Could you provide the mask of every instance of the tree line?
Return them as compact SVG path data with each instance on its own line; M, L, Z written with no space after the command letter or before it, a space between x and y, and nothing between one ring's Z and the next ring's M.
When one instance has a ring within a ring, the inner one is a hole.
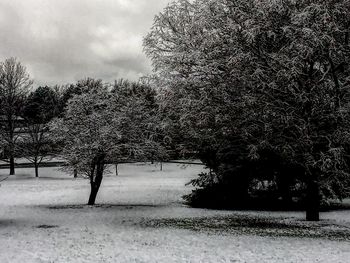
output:
M91 192L88 204L93 205L103 177L104 172L108 163L118 163L124 161L135 161L164 160L167 156L167 150L163 141L164 136L159 125L159 116L155 99L156 91L148 84L140 81L132 82L121 79L112 84L89 78L79 81L75 84L51 87L45 86L33 89L31 80L24 66L14 58L9 58L0 64L1 81L0 86L0 110L1 122L0 133L4 159L10 163L10 175L15 174L15 158L23 157L33 163L36 177L38 177L40 163L47 158L56 157L62 157L66 163L65 169L75 174L79 173L90 180Z

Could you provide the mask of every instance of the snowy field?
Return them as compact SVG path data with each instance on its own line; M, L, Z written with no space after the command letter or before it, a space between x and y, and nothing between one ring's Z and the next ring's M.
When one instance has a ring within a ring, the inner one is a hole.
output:
M184 167L178 164L165 164L162 172L156 165L127 164L119 166L119 176L110 174L105 177L94 207L85 206L89 192L89 181L81 178L75 179L54 168L40 168L41 178L34 178L33 169L17 169L17 174L0 183L0 262L176 262L350 262L350 210L341 210L322 213L320 223L309 223L304 221L304 213L296 212L222 211L190 208L183 204L181 196L191 191L191 187L184 185L203 168L195 165ZM0 179L5 177L7 170L0 170Z

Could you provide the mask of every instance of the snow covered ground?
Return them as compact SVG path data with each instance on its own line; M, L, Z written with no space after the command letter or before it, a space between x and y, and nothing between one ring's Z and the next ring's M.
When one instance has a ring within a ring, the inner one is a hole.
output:
M196 262L350 262L350 210L340 210L321 214L322 221L318 223L306 223L302 212L277 212L233 211L198 209L190 208L183 204L181 196L191 191L191 187L184 185L201 170L202 166L194 165L184 167L178 164L165 164L161 172L158 166L147 164L119 164L119 176L115 176L111 173L105 177L97 198L97 205L93 207L85 206L89 192L89 182L81 178L75 179L54 168L40 168L41 178L34 178L33 169L17 169L17 176L12 176L1 183L0 192L0 262ZM0 179L5 177L7 170L0 170Z

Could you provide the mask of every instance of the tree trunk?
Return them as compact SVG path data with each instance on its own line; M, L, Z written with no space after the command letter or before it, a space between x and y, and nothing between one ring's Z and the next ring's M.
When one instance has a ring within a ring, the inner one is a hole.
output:
M285 175L284 177L281 177L277 179L278 187L280 194L282 198L282 202L284 206L288 209L292 204L293 203L292 198L290 186L291 186L291 183L289 179L289 176L286 171L284 171Z
M35 177L38 178L39 177L38 173L38 169L39 167L38 163L36 163L34 164L35 168Z
M116 163L115 166L115 173L117 177L118 175L118 163Z
M88 205L95 205L95 200L103 178L104 162L104 156L102 155L98 157L96 163L95 162L93 169L92 167L92 172L90 180L91 190L90 196L89 198Z
M12 114L8 116L7 115L8 120L8 124L9 140L9 151L10 169L10 175L15 175L15 163L14 159L15 153L14 154L15 149L14 138L14 132L15 128L13 122L13 116Z
M95 205L95 202L97 194L99 189L99 185L97 185L97 184L93 182L92 184L91 182L91 190L89 199L88 204L89 205Z
M306 201L306 220L309 221L319 221L319 215L320 201L319 188L318 181L314 178L309 181L307 186Z
M10 161L10 175L15 175L15 163L14 158L12 153L11 152Z

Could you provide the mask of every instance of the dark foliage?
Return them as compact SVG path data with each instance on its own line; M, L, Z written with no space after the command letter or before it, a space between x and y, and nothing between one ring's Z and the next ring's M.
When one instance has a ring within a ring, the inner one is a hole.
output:
M59 116L59 105L60 101L59 94L53 89L47 86L37 88L35 91L30 93L25 102L24 107L22 112L22 116L27 122L34 123L46 123L55 117Z

